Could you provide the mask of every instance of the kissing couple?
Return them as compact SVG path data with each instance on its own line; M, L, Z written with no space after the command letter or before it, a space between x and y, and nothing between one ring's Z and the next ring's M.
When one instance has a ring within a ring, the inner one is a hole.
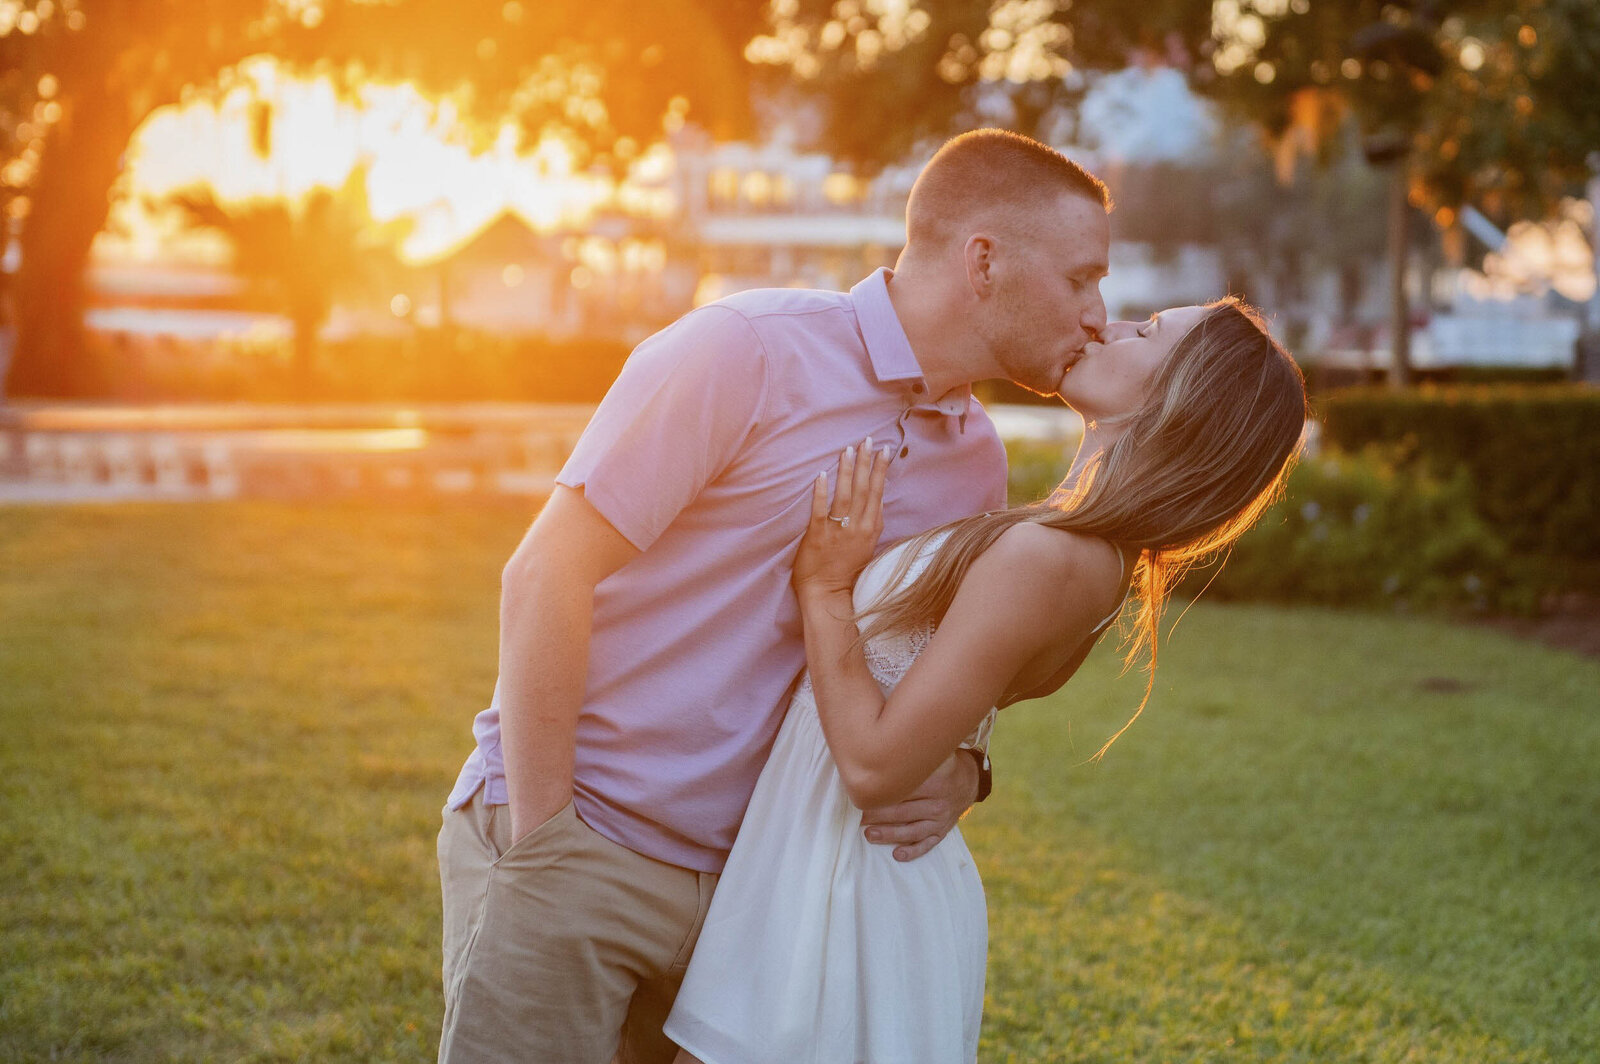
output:
M1132 614L1133 653L1153 654L1161 609L1184 567L1227 547L1277 495L1307 418L1302 374L1254 311L1233 299L1164 311L1141 323L1108 323L1098 285L1107 272L1110 202L1103 183L1050 147L1010 132L983 129L948 141L919 175L907 205L907 242L896 263L841 293L785 289L745 292L699 308L640 344L601 404L503 573L498 684L444 812L440 840L445 1011L440 1061L622 1064L971 1064L978 1050L988 934L982 883L955 821L991 787L987 743L999 708L1058 690L1118 615ZM1085 420L1082 444L1062 485L1043 503L1007 508L1005 450L970 385L994 377L1059 397Z

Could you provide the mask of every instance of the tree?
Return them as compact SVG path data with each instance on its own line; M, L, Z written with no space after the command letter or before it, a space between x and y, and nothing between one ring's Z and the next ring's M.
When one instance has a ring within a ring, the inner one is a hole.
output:
M1395 266L1394 335L1403 343L1408 315L1401 286L1410 217L1418 208L1448 228L1470 204L1502 222L1549 216L1586 175L1586 156L1600 147L1600 7L1591 0L1305 0L1001 0L989 5L949 0L924 0L914 8L872 0L774 0L775 28L750 48L752 59L786 68L825 100L826 142L869 169L900 157L916 141L980 124L1003 124L1059 143L1071 137L1072 113L1094 73L1136 62L1161 62L1186 70L1194 86L1267 134L1289 161L1296 150L1331 163L1351 140L1343 131L1353 121L1368 159L1393 167L1389 247Z
M189 190L172 198L193 226L215 230L226 237L235 250L233 269L268 300L281 307L293 326L293 365L296 388L302 401L312 395L318 334L338 296L376 291L377 283L400 266L393 252L408 228L403 222L375 225L367 208L364 169L356 168L341 189L315 188L298 203L276 199L234 204L219 204L208 188Z
M1589 154L1600 147L1600 10L1586 0L1460 0L1451 4L1436 0L1222 0L1208 78L1199 79L1224 104L1257 122L1286 148L1325 158L1336 155L1346 123L1355 123L1368 161L1390 168L1389 235L1391 322L1397 385L1408 378L1409 309L1405 281L1412 217L1418 211L1445 230L1456 226L1462 209L1471 205L1504 224L1517 219L1553 217L1563 196L1582 188Z
M517 116L530 131L556 128L598 164L620 162L658 134L670 100L693 100L697 120L722 132L737 131L748 119L742 46L760 27L760 6L752 0L636 0L628 4L535 0L460 3L455 0L71 0L0 0L0 198L22 249L16 285L20 336L9 379L14 394L61 395L82 391L80 344L84 269L91 244L106 220L125 147L141 122L155 109L216 85L217 79L247 56L264 53L333 73L352 87L364 80L411 79L436 91L453 91L475 114Z
M829 150L867 171L899 160L918 143L980 125L1002 125L1058 143L1070 138L1075 111L1094 72L1120 69L1143 57L1184 64L1190 49L1210 31L1209 4L1198 0L997 0L992 4L958 0L924 0L910 5L880 0L772 0L772 26L745 51L750 60L785 70L822 106L825 127L821 139Z

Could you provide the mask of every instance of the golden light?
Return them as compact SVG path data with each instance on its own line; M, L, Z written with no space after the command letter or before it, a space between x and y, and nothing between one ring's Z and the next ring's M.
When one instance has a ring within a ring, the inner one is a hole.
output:
M1459 61L1463 69L1473 73L1483 67L1486 57L1486 52L1483 43L1475 38L1468 37L1462 41L1459 53Z
M662 185L675 166L670 149L658 143L638 154L625 181L582 169L573 148L556 132L546 132L531 144L516 123L503 122L489 139L471 125L451 98L429 98L414 83L368 83L343 96L328 76L303 78L287 74L270 58L258 57L241 63L218 99L195 92L187 103L157 109L136 132L127 151L130 200L159 200L182 189L208 187L222 204L267 200L299 201L314 189L339 189L357 167L364 167L368 210L379 224L405 217L412 225L399 253L415 264L444 256L508 210L539 232L582 227L598 209L612 207L659 218L674 210L673 193ZM118 216L146 252L158 245L152 223L127 207ZM265 107L267 152L262 153L253 130ZM687 113L687 101L675 100L672 113Z
M772 197L772 189L773 183L769 175L760 171L751 171L745 175L743 182L743 194L745 199L753 205L760 206L766 205Z
M715 171L709 176L709 190L712 198L720 202L733 202L738 196L739 177L736 171L724 168Z
M822 184L823 195L834 205L847 205L860 197L860 183L853 175L842 172L834 172L825 177Z
M412 303L409 297L402 293L394 295L389 304L391 312L396 318L403 318L409 315L412 309Z

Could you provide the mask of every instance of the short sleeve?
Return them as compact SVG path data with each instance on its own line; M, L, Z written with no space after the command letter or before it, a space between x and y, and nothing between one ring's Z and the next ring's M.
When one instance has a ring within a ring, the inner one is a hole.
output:
M586 499L635 547L646 550L686 506L729 464L759 421L767 390L769 368L765 350L749 321L740 312L711 304L693 312L643 342L633 351L557 477L558 484L583 489Z

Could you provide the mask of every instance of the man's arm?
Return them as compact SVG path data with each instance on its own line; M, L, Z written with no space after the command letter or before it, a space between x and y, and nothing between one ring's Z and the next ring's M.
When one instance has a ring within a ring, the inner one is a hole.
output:
M959 750L945 760L923 784L905 800L891 805L864 810L861 820L868 842L895 846L893 856L900 861L910 861L927 853L944 838L976 800L978 791L978 768L973 757Z
M576 723L584 699L595 586L640 553L576 490L559 485L505 566L502 578L499 655L500 725L513 840L521 838L559 811L572 798Z

